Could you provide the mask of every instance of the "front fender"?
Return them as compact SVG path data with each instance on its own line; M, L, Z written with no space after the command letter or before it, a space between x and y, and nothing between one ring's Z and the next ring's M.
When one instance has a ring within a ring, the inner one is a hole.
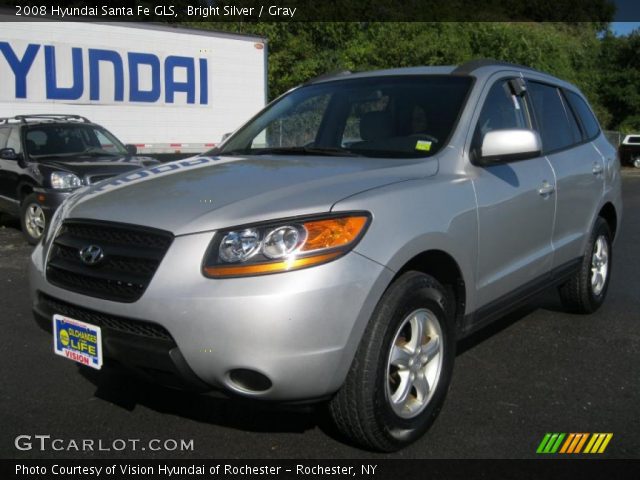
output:
M333 207L332 211L366 210L372 213L372 222L367 233L356 248L356 252L373 260L396 273L415 256L427 251L438 250L445 252L455 260L465 281L466 291L466 313L476 309L475 280L478 246L478 226L476 200L471 181L460 175L439 175L386 186L359 194L339 202Z

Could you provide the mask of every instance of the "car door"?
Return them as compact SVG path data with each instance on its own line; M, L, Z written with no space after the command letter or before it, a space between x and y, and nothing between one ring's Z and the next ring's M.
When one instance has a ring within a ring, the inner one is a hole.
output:
M0 209L6 212L16 213L17 203L15 188L17 179L17 170L18 166L16 160L4 159L0 158ZM0 148L13 148L15 141L13 141L14 134L12 135L14 128L7 125L8 126L0 126Z
M5 170L6 162L10 161L0 158L0 201L4 201L2 197L6 197L6 185ZM0 149L6 148L6 146L10 132L10 127L6 126L0 126Z
M528 81L528 88L535 115L537 126L543 140L543 149L555 173L556 181L556 214L552 240L554 248L554 268L570 267L583 253L585 240L590 231L592 222L604 188L604 163L602 157L590 142L585 127L578 123L575 113L568 103L563 91L555 86L534 81Z
M551 269L553 253L551 241L555 204L553 192L555 187L553 172L546 158L540 157L488 166L475 166L472 175L477 198L479 227L478 242L477 284L479 304L487 306L493 301L508 298L508 294L544 279ZM489 90L475 125L471 151L477 151L485 134L489 131L498 129L531 128L530 109L525 99L526 92L516 95L507 79L501 79L494 83Z

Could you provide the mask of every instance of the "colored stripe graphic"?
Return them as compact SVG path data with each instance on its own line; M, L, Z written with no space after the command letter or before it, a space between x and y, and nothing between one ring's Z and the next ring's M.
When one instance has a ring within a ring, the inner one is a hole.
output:
M581 453L590 454L602 454L613 437L613 433L571 433L567 434L563 433L546 433L543 438L538 447L535 453L542 454L553 454L557 453L564 454L577 454Z
M551 434L550 433L546 433L538 447L536 453L541 454L539 453L543 453L544 448L546 445L546 444L551 436Z
M575 454L580 453L589 435L588 433L583 433L581 438L574 451Z
M552 454L556 453L561 443L565 436L565 433L547 433L538 447L537 453Z
M588 433L572 433L570 436L572 437L572 441L570 443L568 442L564 445L560 453L566 453L571 454L576 453L580 453L581 450L585 442L589 435Z
M570 433L562 447L559 453L563 454L566 453L569 447L572 443L576 435L575 433Z
M591 438L584 452L584 453L599 454L604 452L611 439L613 435L612 433L594 433Z

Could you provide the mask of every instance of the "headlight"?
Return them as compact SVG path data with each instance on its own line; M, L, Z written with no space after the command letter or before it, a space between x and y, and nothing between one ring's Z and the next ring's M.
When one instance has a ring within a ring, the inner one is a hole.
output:
M259 252L261 244L260 239L260 233L255 229L246 229L241 231L233 231L226 234L222 240L219 249L219 256L222 261L228 263L243 262L249 259Z
M73 189L78 188L82 186L82 182L78 176L72 173L66 172L52 172L50 179L52 188L57 189Z
M321 264L337 259L352 249L363 236L369 223L370 215L362 212L285 220L224 230L217 233L209 248L203 264L203 272L205 276L215 278L260 275L294 270Z

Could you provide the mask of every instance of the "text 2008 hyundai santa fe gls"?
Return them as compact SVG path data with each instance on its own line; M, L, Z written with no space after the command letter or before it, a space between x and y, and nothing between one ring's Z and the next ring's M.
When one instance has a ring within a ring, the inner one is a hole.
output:
M53 331L55 352L92 367L118 363L163 384L204 390L221 389L246 397L283 402L325 401L339 430L368 449L396 450L423 435L441 408L452 374L456 340L501 315L545 287L557 285L566 308L589 314L604 302L611 272L612 246L621 217L620 173L615 150L606 140L583 95L574 86L543 73L515 65L476 60L458 67L424 67L325 77L310 82L278 98L215 150L201 157L148 168L85 188L67 201L53 219L47 235L33 253L30 275L34 313L41 324Z

